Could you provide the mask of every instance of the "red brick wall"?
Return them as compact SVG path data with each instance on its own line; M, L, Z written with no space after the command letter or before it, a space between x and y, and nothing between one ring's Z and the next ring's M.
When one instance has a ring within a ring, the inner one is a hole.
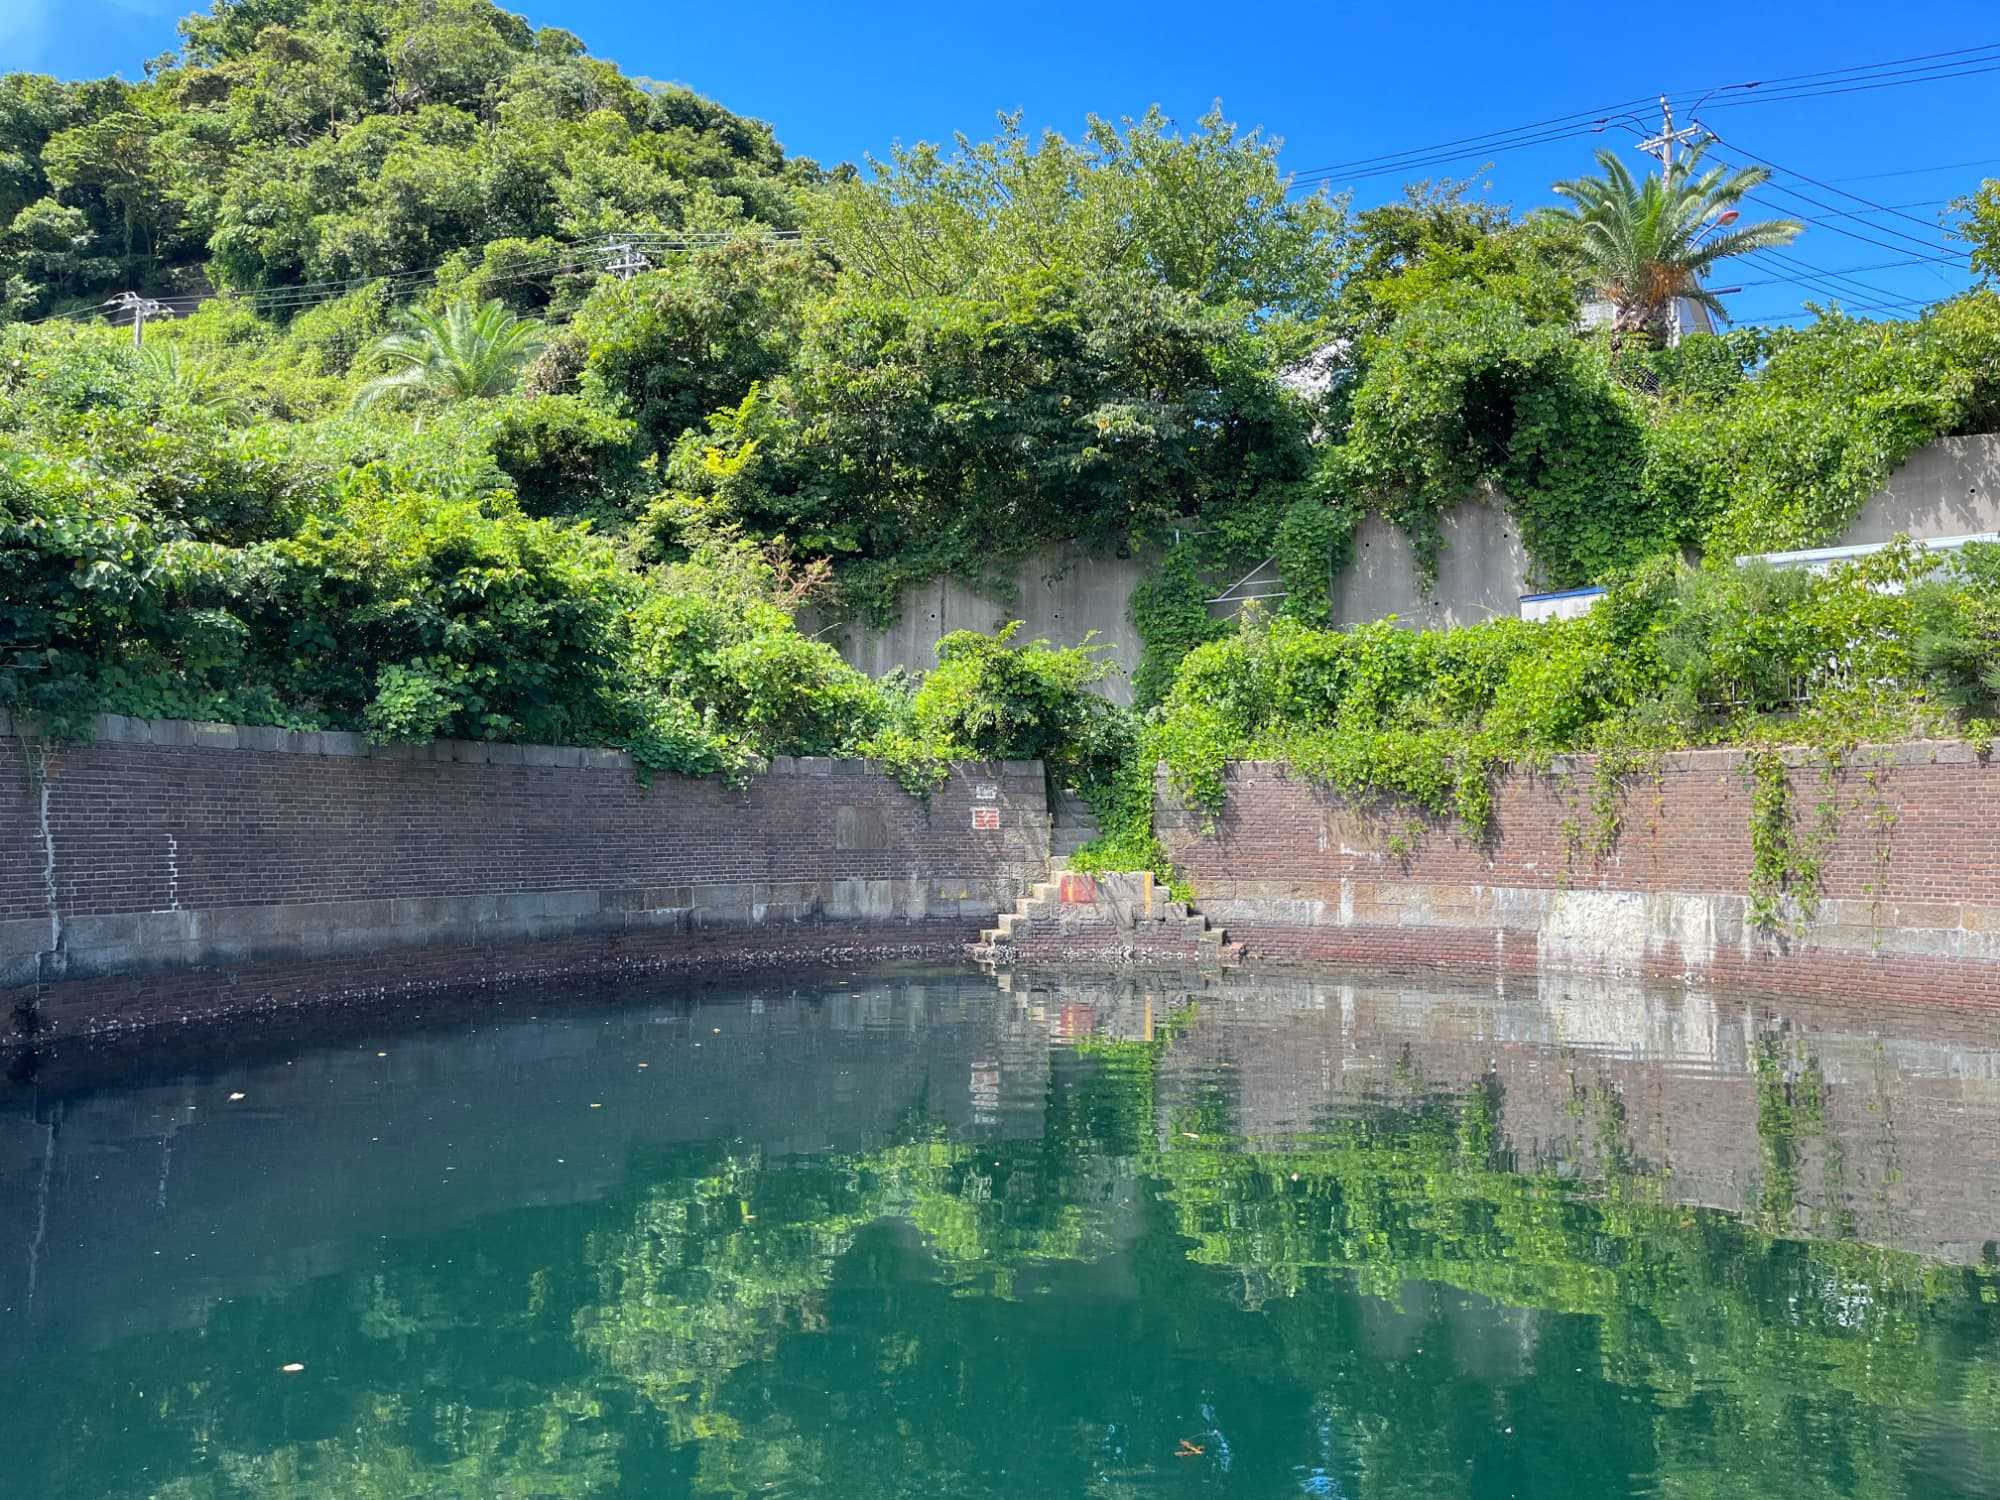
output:
M1232 766L1226 807L1212 825L1161 787L1158 823L1177 864L1193 879L1202 910L1247 947L1249 961L1328 960L1467 968L1569 966L1815 993L1868 989L1922 997L2000 1000L2000 768L1953 742L1858 752L1835 774L1803 754L1786 753L1798 826L1809 831L1830 803L1839 826L1823 847L1819 901L1795 933L1758 932L1748 921L1751 791L1744 756L1724 751L1670 755L1658 773L1626 777L1618 789L1619 828L1608 852L1596 852L1595 766L1582 759L1546 775L1515 773L1498 782L1493 833L1486 841L1386 805L1357 803L1272 764Z
M121 1019L143 1018L147 995L256 990L273 961L290 967L270 984L296 990L394 985L399 967L436 985L462 965L466 979L491 980L514 968L586 968L594 951L608 964L671 960L676 943L709 957L848 950L865 927L871 948L962 943L1047 865L1048 822L1039 763L961 767L925 802L865 763L783 759L744 788L665 775L642 787L625 757L606 752L454 743L372 752L353 737L108 719L96 743L56 747L0 736L0 998L59 1012L85 980L116 996ZM571 946L533 956L519 946L538 938ZM974 829L974 809L999 812L997 829Z

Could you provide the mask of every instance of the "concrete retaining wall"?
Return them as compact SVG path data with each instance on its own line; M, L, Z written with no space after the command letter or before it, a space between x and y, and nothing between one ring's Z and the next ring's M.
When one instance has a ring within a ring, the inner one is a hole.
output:
M1424 628L1458 627L1518 613L1520 595L1533 591L1530 560L1504 496L1496 494L1480 500L1468 500L1444 512L1440 519L1443 538L1435 587L1427 592L1420 585L1414 548L1405 530L1373 513L1357 527L1351 561L1332 582L1332 624L1343 627L1376 621L1394 613L1403 625Z
M1517 613L1519 596L1539 587L1504 496L1497 493L1453 507L1442 516L1444 537L1435 589L1421 588L1409 537L1379 516L1371 516L1358 528L1353 559L1333 583L1333 622L1342 626L1369 622L1394 613L1403 624L1428 628L1463 625ZM1922 540L2000 530L2000 433L1938 440L1918 450L1862 508L1830 547L1885 542L1902 533Z
M1830 803L1839 829L1824 850L1818 903L1792 912L1797 931L1777 934L1754 925L1748 893L1752 856L1747 758L1733 751L1668 755L1658 774L1628 778L1618 787L1616 840L1599 854L1593 763L1577 759L1544 776L1514 774L1500 781L1494 832L1487 842L1388 805L1357 803L1271 764L1232 766L1227 806L1213 824L1160 783L1155 821L1174 860L1193 879L1201 913L1245 946L1247 962L1334 961L1476 970L1604 972L1793 993L2000 1004L2000 770L1965 745L1946 741L1867 751L1834 776L1792 755L1793 803L1808 830Z
M1865 503L1853 522L1831 546L1885 542L1902 533L1920 539L2000 531L2000 433L1939 440L1917 451L1880 491Z
M801 615L801 628L833 642L849 665L878 678L897 668L923 673L937 666L935 646L944 635L960 630L993 631L1016 619L1023 621L1020 642L1044 638L1057 646L1077 646L1094 632L1107 660L1117 663L1122 671L1101 686L1105 695L1122 704L1131 702L1130 678L1142 654L1126 611L1131 592L1154 571L1153 559L1086 556L1072 549L1045 549L1026 558L1016 570L1012 602L999 602L954 579L939 579L903 590L896 624L880 632L852 622L825 622L809 614Z
M802 629L824 632L850 664L876 677L898 667L918 673L935 667L935 644L945 633L965 629L989 631L1015 618L1024 621L1021 639L1046 638L1058 646L1075 645L1094 630L1124 673L1102 689L1117 702L1130 702L1129 677L1143 654L1126 610L1133 590L1153 572L1154 559L1090 557L1071 549L1048 549L1026 559L1016 572L1014 604L1002 604L950 579L905 589L897 623L884 632L803 615ZM1496 492L1445 511L1437 583L1428 593L1420 586L1413 547L1404 531L1375 514L1358 527L1351 562L1331 581L1332 624L1348 627L1394 615L1411 627L1453 627L1517 614L1519 597L1540 587L1504 496ZM1936 441L1917 451L1830 546L1881 542L1901 533L1923 539L2000 530L2000 433ZM1247 579L1240 592L1254 595L1279 588L1268 566ZM1212 612L1232 616L1238 605L1224 602ZM1220 579L1217 592L1236 580Z
M864 762L784 758L740 791L711 780L664 776L644 788L623 753L463 742L372 748L360 736L104 717L93 744L52 747L23 737L0 715L0 1035L56 1035L285 1005L392 995L563 974L960 950L1047 867L1049 823L1039 762L962 767L925 803Z

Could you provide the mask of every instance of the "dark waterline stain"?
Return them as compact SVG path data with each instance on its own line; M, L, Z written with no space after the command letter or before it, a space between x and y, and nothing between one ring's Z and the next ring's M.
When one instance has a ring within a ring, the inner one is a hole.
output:
M2000 1050L1990 1017L1769 1003L1553 978L1505 988L1385 975L1036 982L907 967L745 981L721 991L514 992L501 1003L200 1039L198 1047L58 1048L0 1091L0 1401L10 1438L0 1492L43 1496L1142 1495L1535 1496L1989 1496L2000 1492Z

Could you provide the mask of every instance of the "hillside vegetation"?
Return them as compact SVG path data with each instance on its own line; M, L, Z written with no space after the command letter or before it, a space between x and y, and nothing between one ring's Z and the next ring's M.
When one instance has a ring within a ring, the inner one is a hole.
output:
M1186 130L1156 114L1033 139L1007 118L991 139L900 150L857 171L787 157L771 130L678 87L640 81L483 0L218 0L138 82L0 78L0 699L75 733L99 710L361 728L386 740L437 734L629 744L648 766L731 774L774 752L875 753L920 787L950 754L1038 754L1129 803L1135 757L1167 752L1197 786L1219 756L1275 747L1348 783L1471 812L1494 757L1616 743L1665 744L1773 732L1830 685L1858 634L1792 634L1774 614L1875 607L1838 580L1772 599L1677 561L1826 541L1910 451L1938 436L2000 426L2000 296L1981 288L1906 322L1825 315L1808 326L1693 337L1671 350L1577 332L1594 273L1575 219L1513 211L1445 182L1358 214L1340 197L1287 192L1274 143L1213 113ZM961 636L922 681L869 682L791 623L801 603L886 620L906 583L947 573L993 587L1030 548L1158 549L1163 565L1133 606L1150 727L1095 700L1092 654ZM1504 492L1546 584L1617 583L1620 605L1589 625L1410 636L1325 633L1328 585L1363 514L1388 514L1434 562L1442 509L1488 484ZM1993 710L1991 568L1904 594L1923 641L1869 678L1870 707L1845 726L1932 725ZM1277 556L1287 618L1239 633L1208 618L1203 579ZM125 290L163 301L140 350L97 311ZM1965 223L1976 269L1995 268L1990 184ZM1288 378L1309 356L1324 381Z

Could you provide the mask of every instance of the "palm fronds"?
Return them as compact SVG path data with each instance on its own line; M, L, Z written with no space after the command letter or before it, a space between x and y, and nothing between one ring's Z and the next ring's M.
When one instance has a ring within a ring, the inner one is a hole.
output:
M1720 260L1790 243L1805 227L1798 220L1774 219L1710 236L1769 175L1768 168L1702 167L1706 142L1664 172L1638 180L1612 150L1600 150L1596 156L1603 173L1554 183L1553 191L1573 205L1566 212L1581 224L1583 251L1595 269L1601 293L1613 303L1613 336L1642 331L1658 339L1663 333L1675 299L1686 299L1721 314L1721 304L1702 284L1702 276Z
M441 312L408 308L401 316L402 327L376 341L369 356L373 363L390 367L357 390L353 404L359 410L382 400L429 395L452 401L502 395L513 389L523 367L546 343L541 322L516 316L496 299L477 305L461 298Z

